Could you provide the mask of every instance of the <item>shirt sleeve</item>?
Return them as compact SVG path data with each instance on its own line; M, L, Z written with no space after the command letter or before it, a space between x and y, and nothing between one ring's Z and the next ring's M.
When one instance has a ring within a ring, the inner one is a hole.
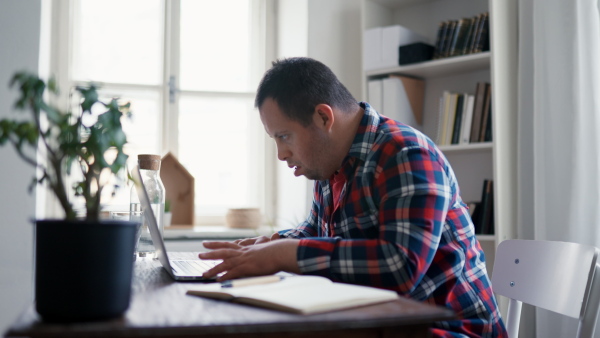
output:
M351 239L333 238L301 239L297 254L299 267L302 273L322 275L334 280L392 289L402 294L409 294L421 280L431 264L438 246L444 222L452 195L446 167L438 156L427 148L417 145L397 150L384 148L395 146L393 144L383 146L382 154L392 154L380 160L373 173L361 184L369 191L375 207L360 217L355 217L346 221L355 223L358 228L376 227L378 231L378 239Z

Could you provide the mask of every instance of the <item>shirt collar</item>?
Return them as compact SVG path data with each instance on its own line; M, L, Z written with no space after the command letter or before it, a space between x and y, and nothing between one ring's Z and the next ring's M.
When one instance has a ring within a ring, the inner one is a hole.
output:
M375 141L376 135L381 118L378 112L365 102L360 102L359 105L365 110L363 115L355 137L348 153L348 157L355 157L365 162L368 153Z
M342 163L339 173L341 173L346 180L350 177L357 158L358 159L365 163L368 152L369 152L375 141L376 135L381 118L378 112L365 102L359 102L359 105L364 109L364 113L362 117L354 139L349 151ZM334 174L332 177L326 180L320 182L328 189L330 180L334 178Z

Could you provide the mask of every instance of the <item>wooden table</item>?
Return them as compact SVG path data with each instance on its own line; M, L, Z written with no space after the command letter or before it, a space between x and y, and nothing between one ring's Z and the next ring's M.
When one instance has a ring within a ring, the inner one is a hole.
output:
M153 337L298 337L324 338L345 337L427 337L431 322L454 319L454 314L446 308L436 307L402 298L392 302L323 314L305 316L285 313L259 308L185 295L187 290L194 287L195 283L183 283L173 281L157 260L141 260L136 262L130 307L123 317L108 321L67 324L55 324L42 322L32 305L20 316L5 334L8 337L26 336L31 337L136 337L144 336Z

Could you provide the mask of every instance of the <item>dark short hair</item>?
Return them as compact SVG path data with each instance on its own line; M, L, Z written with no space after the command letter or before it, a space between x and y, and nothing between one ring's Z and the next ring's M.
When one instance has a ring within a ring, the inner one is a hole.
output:
M352 95L327 66L320 62L310 58L302 57L295 57L278 60L273 62L273 66L265 74L259 85L255 101L255 107L259 109L267 98L272 98L287 117L300 123L305 127L311 124L315 107L319 104L326 104L344 111L350 111L358 104Z

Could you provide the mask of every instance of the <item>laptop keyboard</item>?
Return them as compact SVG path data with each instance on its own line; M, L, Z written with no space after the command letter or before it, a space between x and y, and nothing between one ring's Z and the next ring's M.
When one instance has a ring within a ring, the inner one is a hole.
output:
M173 267L177 270L177 275L188 276L201 276L203 273L216 265L222 261L219 260L171 260L170 262Z

